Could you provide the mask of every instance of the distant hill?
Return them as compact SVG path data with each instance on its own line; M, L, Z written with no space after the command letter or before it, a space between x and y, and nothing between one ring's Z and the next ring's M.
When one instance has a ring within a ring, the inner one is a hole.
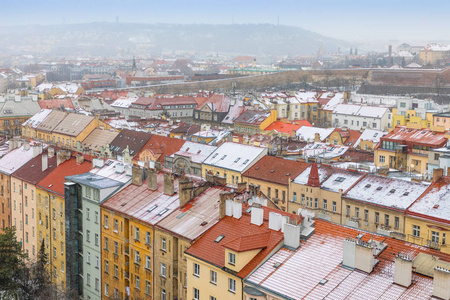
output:
M321 43L325 52L337 52L338 48L344 51L351 47L347 42L323 36L298 27L266 24L212 25L204 24L192 24L188 25L176 24L91 23L85 24L15 26L0 28L0 51L13 54L31 54L35 53L59 55L136 55L160 53L166 51L224 52L231 54L264 55L284 55L317 54Z

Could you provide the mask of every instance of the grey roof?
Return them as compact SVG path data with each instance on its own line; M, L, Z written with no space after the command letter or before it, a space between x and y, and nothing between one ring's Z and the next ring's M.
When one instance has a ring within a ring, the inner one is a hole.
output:
M81 115L83 114L70 113L56 126L53 132L71 136L78 136L95 118L91 116Z
M118 187L124 185L124 184L118 181L105 177L101 176L88 172L87 173L70 176L66 177L66 179L81 184L95 188L100 189L102 189L114 187Z
M8 99L4 102L0 102L0 117L5 117L26 116L32 116L40 111L41 109L37 101L35 101L26 98L23 98L19 101Z

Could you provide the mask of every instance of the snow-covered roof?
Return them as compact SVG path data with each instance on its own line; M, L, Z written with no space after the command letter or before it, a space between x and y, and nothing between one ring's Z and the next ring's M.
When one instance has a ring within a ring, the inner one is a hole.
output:
M192 162L201 163L218 147L197 143L196 143L188 141L183 144L184 145L180 148L181 149L169 157L173 157L177 155L179 156L190 157Z
M0 172L9 175L16 171L30 160L40 153L36 148L35 150L33 145L40 144L31 140L29 149L25 151L23 143L19 148L17 148L8 153L0 159ZM45 144L41 144L44 148L48 145ZM8 142L10 143L13 141L11 140ZM38 147L40 146L35 146Z
M347 104L339 104L333 109L333 114L346 115L375 118L382 118L389 110L390 109L384 107L366 106Z
M424 50L429 51L450 51L450 45L438 44L428 44L424 49Z
M387 134L387 132L385 132L377 130L369 129L365 129L364 132L363 132L355 143L353 147L355 148L360 145L361 141L371 141L375 144L379 143L381 137Z
M322 128L314 127L302 126L302 127L298 129L296 133L298 138L301 140L310 141L314 141L315 135L317 133L319 134L321 142L322 141L323 141L333 132L335 128Z
M408 212L416 213L427 216L440 219L445 221L450 222L450 177L441 177L437 182L433 183L419 199L409 207Z
M53 111L50 109L43 109L34 115L32 117L22 124L22 126L30 126L35 129L36 128L40 125L39 124Z
M405 210L427 189L428 185L421 183L382 176L368 174L345 194L345 197L377 205L403 210Z
M121 97L119 98L111 104L112 107L125 108L129 108L131 105L133 103L140 98L136 97Z
M333 98L332 98L323 106L323 110L334 110L335 107L339 104L343 103L344 99L343 97L343 93L336 93Z
M298 184L305 185L308 183L309 177L311 170L311 166L310 166L294 179L293 182ZM328 177L333 170L331 167L329 167L322 165L317 165L319 177L319 180L321 183L328 178Z
M343 155L350 148L347 146L336 145L332 145L325 143L310 143L305 146L302 150L303 150L303 156L308 157L314 157L325 158L329 159L339 157Z
M111 179L122 183L126 183L131 180L131 175L128 175L125 171L121 173L117 172L117 167L120 165L128 165L131 169L131 165L118 161L110 159L109 159L103 164L105 165L101 168L96 168L92 169L89 173L95 174L99 176Z
M216 167L227 169L234 171L241 172L245 170L253 164L259 156L261 156L268 152L266 148L257 147L229 142L226 142L221 145L204 160L203 164Z

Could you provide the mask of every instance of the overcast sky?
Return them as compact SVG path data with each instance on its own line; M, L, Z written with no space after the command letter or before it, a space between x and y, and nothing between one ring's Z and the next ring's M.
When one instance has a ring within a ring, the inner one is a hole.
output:
M403 41L422 40L429 41L450 40L449 30L450 26L450 0L283 0L155 0L0 0L0 25L80 23L89 22L115 22L117 16L120 22L168 23L194 23L217 24L269 23L276 24L279 16L279 24L298 26L331 37L348 40L394 39Z

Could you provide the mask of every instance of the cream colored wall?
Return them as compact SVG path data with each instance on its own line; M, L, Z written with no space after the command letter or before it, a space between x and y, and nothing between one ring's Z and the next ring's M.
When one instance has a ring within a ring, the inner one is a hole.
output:
M210 296L214 296L217 300L222 299L242 299L242 282L240 278L222 270L222 269L205 262L189 255L187 255L187 272L188 276L187 281L188 282L187 289L187 299L193 299L193 289L196 288L200 290L200 300L210 300ZM236 280L236 288L235 293L228 291L229 278ZM217 284L210 283L210 270L217 272ZM194 262L200 265L200 276L195 276L193 266Z
M225 249L225 261L226 267L236 272L238 272L246 265L259 253L261 249L249 250L251 251L237 252L229 249ZM229 254L231 253L235 255L235 263L234 265L229 262Z
M425 219L417 218L406 214L405 219L405 229L406 241L417 244L423 246L427 246L427 241L431 240L431 231L439 232L439 250L445 253L450 254L449 237L450 239L450 225L442 223ZM420 226L420 237L413 237L413 225ZM443 234L446 234L446 240L445 244L442 244L442 240Z

